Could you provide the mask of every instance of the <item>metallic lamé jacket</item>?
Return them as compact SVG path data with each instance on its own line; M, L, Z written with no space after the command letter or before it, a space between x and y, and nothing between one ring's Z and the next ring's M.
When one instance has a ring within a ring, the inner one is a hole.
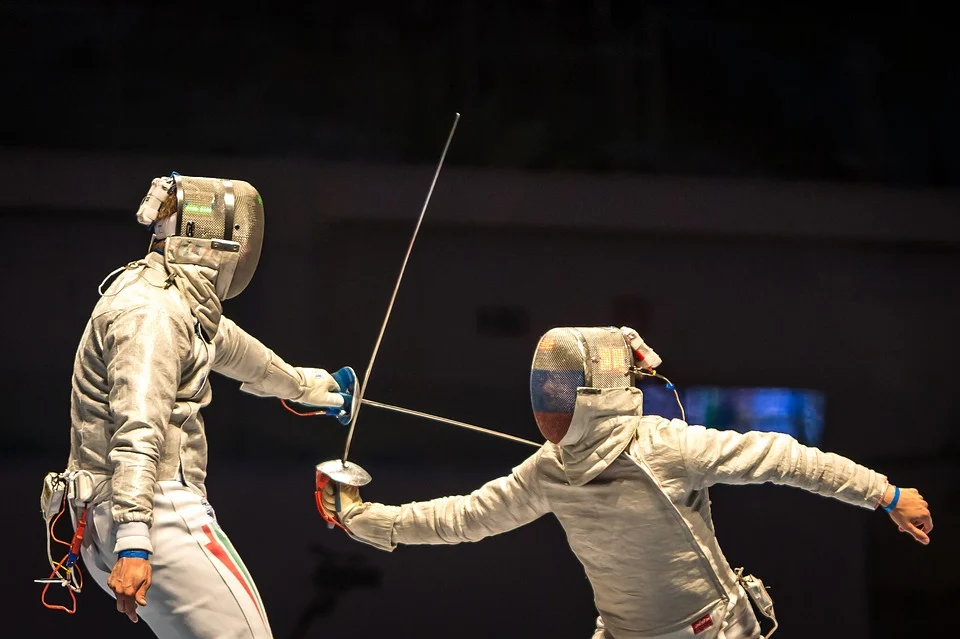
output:
M708 487L716 483L743 484L770 482L793 486L866 508L875 508L886 487L886 478L841 456L801 445L788 434L720 431L653 416L642 416L642 395L638 389L612 389L589 393L581 389L565 446L548 443L506 476L493 480L471 494L394 506L364 502L341 513L343 523L353 537L387 551L401 544L450 544L476 540L524 525L551 511L559 520L592 585L603 626L596 637L692 637L691 624L711 613L714 625L710 632L696 633L699 638L716 636L723 620L734 623L743 600L735 575L720 549L712 522Z
M293 399L301 394L305 383L301 374L219 312L220 302L212 295L211 268L175 263L154 252L126 268L100 298L87 324L76 353L72 379L70 470L89 470L98 481L94 502L111 499L113 521L121 527L136 523L141 531L135 543L117 543L117 550L132 546L151 550L145 531L151 525L154 490L157 481L178 480L203 497L207 460L207 442L200 410L211 402L212 392L208 377L212 370L255 387L258 393ZM204 336L215 331L212 340Z

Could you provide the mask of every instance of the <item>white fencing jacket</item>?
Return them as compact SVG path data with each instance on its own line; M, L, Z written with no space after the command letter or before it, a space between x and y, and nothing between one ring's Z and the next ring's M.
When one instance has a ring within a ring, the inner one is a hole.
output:
M887 478L844 457L802 445L788 435L775 433L719 431L657 416L642 416L642 392L632 389L580 389L570 430L560 445L548 443L504 477L491 481L472 493L397 506L363 502L341 513L341 519L352 536L383 550L392 550L399 544L451 544L474 541L514 529L551 512L558 518L592 585L606 635L614 637L695 637L705 639L716 637L725 618L734 615L739 590L735 575L716 542L707 488L715 483L744 484L769 482L793 486L873 510L879 503L887 485ZM712 631L693 634L692 626L709 614Z
M255 394L294 398L304 392L306 382L299 369L294 368L220 312L220 303L214 294L215 268L204 265L168 264L160 254L153 253L126 268L99 300L85 329L74 362L71 402L71 444L68 469L90 471L99 487L92 503L112 498L112 514L118 529L116 551L132 548L153 551L149 534L156 482L176 479L200 496L206 496L207 441L201 410L211 402L212 392L208 378L211 370L245 383L241 388ZM197 326L202 324L212 336L206 339Z

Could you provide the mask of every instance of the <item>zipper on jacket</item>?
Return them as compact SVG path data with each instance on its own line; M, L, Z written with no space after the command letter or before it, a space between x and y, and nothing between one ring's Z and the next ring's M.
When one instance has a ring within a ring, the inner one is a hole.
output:
M666 501L678 522L686 533L688 540L707 567L707 571L721 594L721 599L729 606L730 597L713 565L690 526L679 510L670 498L664 491L659 481L643 459L638 459L628 450L625 455L638 466L655 484L662 499Z

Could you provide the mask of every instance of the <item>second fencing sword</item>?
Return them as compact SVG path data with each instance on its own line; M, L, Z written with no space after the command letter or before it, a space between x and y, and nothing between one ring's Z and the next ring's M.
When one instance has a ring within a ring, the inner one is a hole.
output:
M354 486L361 486L370 482L372 478L365 470L355 463L347 463L360 409L376 357L389 320L406 267L447 153L455 132L460 116L457 112L442 152L401 267L372 355L361 384L359 393L355 396L349 430L342 459L327 461L317 465L316 470L321 474L338 483Z

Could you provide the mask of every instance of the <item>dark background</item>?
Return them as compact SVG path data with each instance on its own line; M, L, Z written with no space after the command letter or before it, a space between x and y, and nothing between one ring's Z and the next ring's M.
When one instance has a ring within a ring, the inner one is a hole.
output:
M960 589L955 531L960 496L951 481L960 450L955 403L960 264L957 44L946 15L902 6L869 13L798 6L706 9L693 2L407 2L387 8L339 3L185 6L73 0L0 4L4 117L0 121L0 204L5 240L0 262L7 289L0 380L5 396L0 456L6 498L1 636L150 637L116 613L107 596L90 583L73 618L41 608L34 578L46 575L38 497L43 473L63 468L68 450L70 374L74 350L106 273L144 253L148 237L133 215L152 177L171 172L247 179L264 195L268 224L261 266L247 292L224 305L229 315L295 365L365 369L420 206L455 110L464 115L412 257L368 389L368 397L537 438L525 387L536 337L555 325L632 324L665 359L662 370L680 385L789 386L826 393L825 448L847 455L925 493L938 524L929 548L912 543L881 514L774 486L713 489L716 524L726 555L772 585L783 637L888 638L946 633ZM379 552L324 528L311 496L314 463L340 456L346 431L329 419L299 420L275 402L241 394L231 381L217 377L208 419L211 502L258 583L277 638L357 636L588 637L594 618L590 588L553 517L479 544ZM523 446L366 408L350 456L374 474L365 498L393 503L468 491L524 460Z

